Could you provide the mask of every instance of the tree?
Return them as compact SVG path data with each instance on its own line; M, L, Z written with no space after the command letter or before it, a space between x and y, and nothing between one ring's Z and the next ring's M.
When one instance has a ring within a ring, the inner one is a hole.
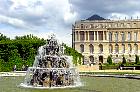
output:
M4 35L0 33L0 41L3 40L11 40L8 38Z
M8 61L10 62L8 62L9 64L9 69L12 70L15 64L17 66L17 70L21 70L22 64L23 66L22 58L20 56L20 54L19 54L17 49L13 49L15 50L11 50L10 53L11 54Z
M111 65L112 64L112 60L111 56L108 56L107 61L107 63Z
M82 64L81 59L83 57L81 53L78 52L74 49L65 45L64 44L65 49L64 52L65 54L73 57L73 64L77 66L78 64Z
M140 63L139 58L139 56L137 55L135 55L135 64L139 64Z
M31 35L18 36L14 37L16 38L11 40L2 34L0 32L0 71L12 71L13 66L16 65L18 70L20 70L23 64L25 65L29 64L27 65L32 65L32 64L34 61L35 56L37 52L37 50L40 46L45 44L46 42L46 40L42 39L39 38L30 34Z
M126 64L126 60L124 56L123 57L122 64Z

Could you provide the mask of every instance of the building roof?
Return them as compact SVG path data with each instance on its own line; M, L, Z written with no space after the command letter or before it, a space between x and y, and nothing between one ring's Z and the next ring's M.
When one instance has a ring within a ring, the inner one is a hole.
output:
M98 16L100 15L94 14L96 15L93 15L90 17L85 20L107 20L105 18Z

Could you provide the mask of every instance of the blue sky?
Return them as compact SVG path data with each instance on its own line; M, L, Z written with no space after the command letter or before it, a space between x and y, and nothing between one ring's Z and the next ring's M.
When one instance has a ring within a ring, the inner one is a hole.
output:
M0 0L0 33L2 33L11 38L13 38L17 35L19 36L29 34L33 34L41 38L43 38L47 39L48 35L52 33L56 34L56 37L62 42L64 42L70 45L71 45L71 25L77 20L85 19L93 15L93 14L97 14L105 18L114 19L124 19L125 17L128 19L132 17L135 18L139 17L140 19L140 13L139 9L140 1L138 0Z

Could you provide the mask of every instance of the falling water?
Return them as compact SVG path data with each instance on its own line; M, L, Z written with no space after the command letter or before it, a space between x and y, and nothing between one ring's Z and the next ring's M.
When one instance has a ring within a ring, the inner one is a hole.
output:
M47 44L43 45L44 46L39 47L37 56L35 56L35 60L33 66L34 67L29 67L26 74L24 82L20 84L21 87L34 88L61 88L74 87L81 86L81 82L80 80L79 73L75 67L74 66L72 62L72 58L73 57L64 55L64 46L57 43L59 42L52 35L50 39L48 39Z

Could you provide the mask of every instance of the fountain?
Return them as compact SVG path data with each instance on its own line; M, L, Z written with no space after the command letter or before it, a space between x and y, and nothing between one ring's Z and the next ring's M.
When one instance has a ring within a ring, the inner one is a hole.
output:
M81 86L81 84L79 74L77 70L74 66L72 62L72 57L70 56L64 55L64 48L63 44L61 45L57 43L59 42L55 39L55 35L51 35L50 39L47 40L47 44L43 45L44 46L39 47L37 57L36 55L35 60L33 66L34 67L29 67L26 73L25 79L23 83L20 84L21 87L32 88L38 88L42 89L49 88L61 88L76 87Z

